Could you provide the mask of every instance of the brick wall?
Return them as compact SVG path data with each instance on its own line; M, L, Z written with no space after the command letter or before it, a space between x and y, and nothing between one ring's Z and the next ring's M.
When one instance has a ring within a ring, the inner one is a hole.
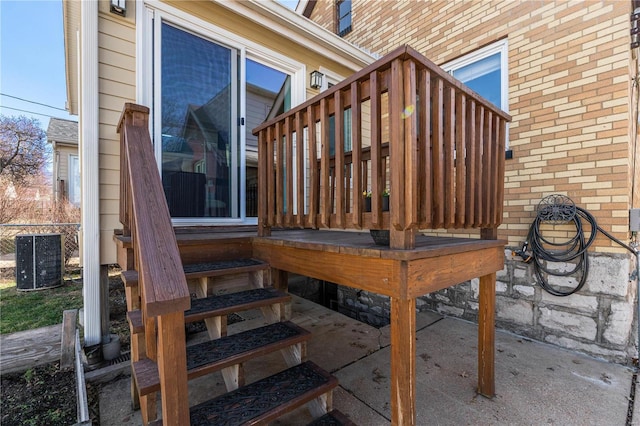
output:
M602 235L597 238L589 254L591 266L587 283L579 293L563 298L549 295L538 286L531 266L511 256L511 251L525 240L538 203L547 195L558 193L566 195L595 216L600 226L624 242L629 242L628 211L631 206L633 141L637 128L632 124L631 77L635 72L629 34L630 1L448 1L382 1L352 0L352 31L344 38L372 52L384 54L403 44L408 44L438 64L443 64L499 40L508 39L509 113L513 116L508 140L514 157L506 162L504 219L498 237L508 240L504 270L497 276L497 322L499 326L537 339L623 363L636 353L635 296L638 273L629 253ZM423 297L417 307L470 319L477 317L477 284L473 281ZM359 306L365 313L383 311L387 304L385 298L350 294L346 288L341 294L341 302L348 307ZM310 18L330 30L334 29L333 0L319 0ZM573 233L571 227L556 226L550 235L562 238ZM558 286L572 286L575 278L555 279ZM456 236L468 236L467 230L448 232ZM640 206L636 195L633 208Z
M600 225L621 240L628 240L628 212L631 192L629 150L630 84L629 15L632 3L626 1L584 2L442 1L436 2L352 0L352 31L344 38L374 52L384 54L403 44L409 44L438 64L442 64L496 41L507 38L509 51L509 112L513 117L509 137L513 158L506 163L504 223L498 237L507 239L514 247L524 240L538 203L546 195L560 193L568 196L578 205L593 212ZM334 1L324 0L317 3L310 18L330 30L334 29ZM595 244L600 252L625 252L607 239L600 236Z

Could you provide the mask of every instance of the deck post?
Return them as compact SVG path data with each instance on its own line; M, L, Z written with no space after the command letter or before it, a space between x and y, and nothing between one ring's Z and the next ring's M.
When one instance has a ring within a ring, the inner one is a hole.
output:
M394 249L415 249L415 240L417 231L415 228L411 228L403 230L397 230L393 228L390 231L390 247Z
M484 396L492 398L495 394L495 369L494 365L495 351L495 295L496 273L495 272L480 277L479 290L478 342L478 393ZM497 239L497 228L485 228L481 230L481 239Z
M393 426L415 425L416 420L415 391L416 386L415 377L415 341L416 331L415 298L405 299L391 297L391 314L390 318L391 326L391 401L392 413L391 422Z

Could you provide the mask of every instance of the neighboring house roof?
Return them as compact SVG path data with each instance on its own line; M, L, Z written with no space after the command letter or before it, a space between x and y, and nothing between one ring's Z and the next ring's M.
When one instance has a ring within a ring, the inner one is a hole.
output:
M78 123L75 121L56 118L51 118L46 133L48 142L54 146L57 144L78 145Z

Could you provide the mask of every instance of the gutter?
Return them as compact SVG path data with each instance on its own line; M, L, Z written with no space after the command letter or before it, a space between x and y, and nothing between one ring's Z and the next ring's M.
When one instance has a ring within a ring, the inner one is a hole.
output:
M80 74L79 83L81 87L79 132L80 140L81 174L81 189L82 199L81 203L82 255L83 268L84 340L85 347L97 345L101 343L100 238L99 193L99 122L98 59L98 1L93 1L81 1Z

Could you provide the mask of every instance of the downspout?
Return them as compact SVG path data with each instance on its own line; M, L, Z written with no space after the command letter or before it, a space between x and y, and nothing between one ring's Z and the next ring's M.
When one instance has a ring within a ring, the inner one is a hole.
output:
M99 134L98 129L99 119L98 86L98 0L81 1L81 22L80 89L81 157L81 189L82 197L81 222L83 237L82 253L83 263L84 336L84 346L89 347L101 344L101 338L100 238L99 197Z

